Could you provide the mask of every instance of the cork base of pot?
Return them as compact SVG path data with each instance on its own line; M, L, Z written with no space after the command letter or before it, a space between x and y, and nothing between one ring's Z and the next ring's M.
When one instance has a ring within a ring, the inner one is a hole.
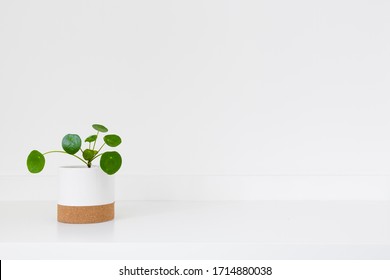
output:
M68 206L57 204L57 218L58 222L74 224L80 224L97 223L109 221L114 219L115 213L115 202L103 205L91 206Z

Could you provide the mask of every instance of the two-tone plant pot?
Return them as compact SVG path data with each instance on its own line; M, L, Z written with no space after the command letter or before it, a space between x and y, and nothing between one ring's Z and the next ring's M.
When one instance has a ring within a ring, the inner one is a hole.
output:
M57 210L57 218L59 222L76 224L95 223L109 221L114 219L115 211L115 178L103 172L99 166L93 166L89 168L86 166L68 166L59 168L59 186Z

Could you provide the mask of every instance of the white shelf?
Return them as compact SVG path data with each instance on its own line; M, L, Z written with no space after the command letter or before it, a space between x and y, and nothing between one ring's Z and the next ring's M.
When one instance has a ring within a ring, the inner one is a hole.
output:
M119 201L116 205L116 220L100 224L78 225L56 223L56 202L32 201L30 202L0 202L0 259L390 259L390 202L386 201L212 201L205 202L173 201Z

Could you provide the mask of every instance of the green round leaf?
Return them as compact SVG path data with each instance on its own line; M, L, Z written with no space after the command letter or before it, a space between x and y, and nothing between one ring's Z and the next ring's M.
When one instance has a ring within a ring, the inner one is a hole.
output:
M68 134L64 136L62 140L62 146L64 150L65 151L70 154L74 154L78 152L81 146L82 142L80 137L76 134Z
M91 135L85 139L85 142L93 142L97 139L97 135Z
M111 147L115 147L119 145L119 143L120 145L122 141L121 138L117 135L112 134L104 136L104 141L107 145Z
M110 151L112 152L106 152L102 154L100 161L100 166L103 171L109 175L112 175L116 173L120 168L122 163L122 159L119 153L114 151Z
M32 150L28 156L27 160L27 164L28 170L32 173L38 173L42 171L45 165L45 158L43 154L36 150Z
M88 161L92 160L93 158L97 153L97 151L95 150L88 149L84 150L83 154L83 158Z
M108 130L105 126L98 124L93 124L92 127L96 130L103 133L108 132Z

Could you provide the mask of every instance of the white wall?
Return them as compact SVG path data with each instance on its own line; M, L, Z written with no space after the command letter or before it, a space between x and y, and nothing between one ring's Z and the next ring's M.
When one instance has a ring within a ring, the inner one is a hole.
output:
M99 1L1 0L0 5L0 92L1 146L0 175L26 175L25 158L31 149L47 150L60 148L61 137L67 133L78 133L86 137L91 132L90 123L101 123L124 138L120 150L124 158L121 175L390 175L390 35L390 1L302 1L171 1L148 0L144 1ZM47 157L47 167L42 175L55 175L57 166L76 162L62 155Z

